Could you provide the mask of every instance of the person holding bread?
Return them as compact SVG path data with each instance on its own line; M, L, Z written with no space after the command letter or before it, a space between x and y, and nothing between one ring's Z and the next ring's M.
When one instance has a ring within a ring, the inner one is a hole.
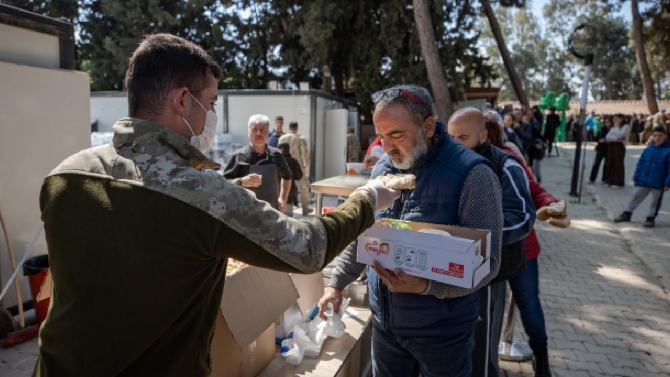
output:
M521 322L528 337L528 342L534 354L533 364L536 377L551 377L548 352L548 340L543 310L539 297L539 270L538 257L541 251L541 247L534 228L524 240L526 259L526 266L519 275L508 280L516 304L519 310ZM537 209L536 221L547 221L554 226L564 229L570 225L570 220L567 214L567 204L562 200L557 199L545 190L539 183L534 180L532 172L526 166L526 172L530 185L530 190L534 205ZM490 143L504 150L515 157L520 164L524 163L523 157L512 149L503 143L502 134L500 127L488 121L486 126Z
M385 152L375 166L371 177L394 175L400 185L409 173L415 176L415 185L401 190L401 195L388 210L375 212L375 219L407 220L491 230L491 272L475 287L468 289L408 275L399 269L390 271L375 265L368 269L368 289L373 316L372 323L372 374L377 377L414 376L471 377L473 337L479 314L479 290L490 282L499 272L503 221L501 190L499 181L489 161L452 139L434 116L432 98L427 89L412 85L402 85L383 90L374 94L372 99L375 104L373 119L376 131ZM359 276L367 266L356 261L357 241L351 243L336 261L331 280L320 302L322 312L331 302L337 312L342 301L342 290Z

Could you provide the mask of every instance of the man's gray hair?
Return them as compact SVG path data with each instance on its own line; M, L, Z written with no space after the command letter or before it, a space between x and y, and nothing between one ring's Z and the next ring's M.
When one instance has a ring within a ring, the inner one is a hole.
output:
M269 126L270 122L270 120L268 116L261 114L255 114L250 117L248 123L248 128L250 129L255 125L260 124L264 124Z
M383 99L376 103L375 110L380 110L391 104L400 104L409 112L416 121L417 125L419 125L429 116L434 115L433 104L433 100L431 94L426 88L416 85L400 85L385 89L384 88L383 93L391 89L397 89L404 90L424 104L425 108L406 96L401 94L398 98L390 99L385 95L384 95Z

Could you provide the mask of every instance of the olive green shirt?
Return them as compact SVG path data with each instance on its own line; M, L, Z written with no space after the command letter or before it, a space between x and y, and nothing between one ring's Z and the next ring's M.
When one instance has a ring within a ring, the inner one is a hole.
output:
M186 138L158 124L133 118L124 118L115 124L113 143L82 151L64 160L44 181L40 198L53 282L50 310L40 332L40 352L33 376L207 376L210 371L209 349L217 312L221 308L227 258L234 258L252 265L284 271L310 273L320 270L373 222L372 199L362 194L354 195L337 210L310 221L296 221L271 208L267 203L259 201L247 190L230 184L214 170L220 168L192 146Z

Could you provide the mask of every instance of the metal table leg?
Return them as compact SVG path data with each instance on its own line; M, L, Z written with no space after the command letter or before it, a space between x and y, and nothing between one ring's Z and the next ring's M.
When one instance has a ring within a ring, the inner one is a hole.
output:
M528 350L519 343L514 341L515 319L515 305L512 294L510 294L509 300L506 326L503 333L503 340L500 342L498 354L500 359L506 361L515 361L519 362L529 360L532 358L532 352Z
M322 193L315 193L316 197L315 210L315 217L316 217L322 214Z

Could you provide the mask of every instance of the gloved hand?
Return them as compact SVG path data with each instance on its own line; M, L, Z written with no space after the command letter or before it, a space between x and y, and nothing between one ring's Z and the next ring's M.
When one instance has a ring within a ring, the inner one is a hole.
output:
M382 180L375 179L369 181L363 186L355 190L352 195L364 190L372 200L372 204L375 212L385 209L391 206L395 200L399 198L401 193L400 191L387 188L384 184Z

